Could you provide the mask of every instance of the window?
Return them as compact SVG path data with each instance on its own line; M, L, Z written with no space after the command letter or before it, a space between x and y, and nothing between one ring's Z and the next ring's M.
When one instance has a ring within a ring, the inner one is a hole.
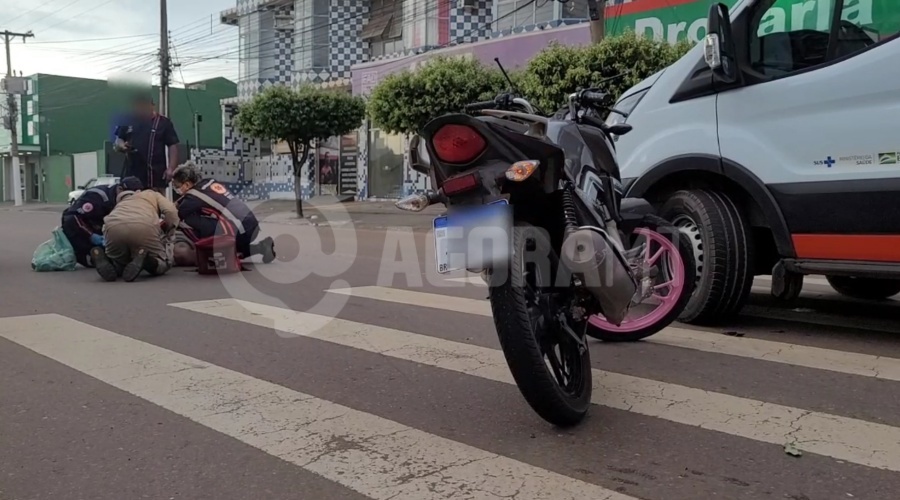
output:
M239 23L239 47L240 57L239 80L245 80L251 72L250 65L253 60L251 52L252 43L251 42L250 15L240 16Z
M294 44L295 70L329 70L329 53L330 49L329 38L330 19L329 14L329 0L299 0L296 5L295 15L297 19L297 25L294 37Z
M398 0L403 2L403 37L408 48L415 48L427 46L435 46L441 44L441 26L449 24L449 4L445 3L453 0Z
M767 0L759 3L749 18L751 35L749 42L749 62L752 71L765 77L777 77L814 67L832 60L853 54L894 36L900 31L900 5L889 6L885 3L868 0ZM838 7L842 9L839 23L833 23L835 11Z
M369 57L374 58L401 52L404 48L404 43L402 38L403 24L403 0L375 0L370 5L370 13L361 33L361 39L369 41Z
M494 23L491 31L505 31L520 27L552 21L555 17L554 7L558 3L553 0L495 0L494 7Z
M570 0L564 4L560 4L560 12L559 19L589 19L589 12L587 0ZM609 2L609 6L615 3L613 2ZM601 6L604 4L600 3L598 4Z

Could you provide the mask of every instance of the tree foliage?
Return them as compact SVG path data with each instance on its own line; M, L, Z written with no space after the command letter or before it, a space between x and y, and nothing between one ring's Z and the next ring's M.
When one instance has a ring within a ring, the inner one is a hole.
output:
M487 67L475 60L450 57L439 57L429 61L416 70L399 72L388 76L373 89L368 104L368 114L376 126L388 132L405 134L415 132L432 119L443 114L462 111L465 105L476 101L492 99L508 86L499 70Z
M564 106L568 95L580 88L593 87L605 79L621 75L621 77L600 86L615 99L629 88L674 62L688 51L692 45L687 41L674 45L640 36L630 31L621 35L608 37L597 44L585 46L565 46L554 43L532 59L525 69L519 83L520 89L527 98L544 110L551 112Z
M273 86L256 95L250 102L240 107L234 124L242 134L260 139L286 142L290 149L294 175L298 177L315 141L347 134L360 127L365 116L365 103L361 98L337 91L324 90L306 86L296 90L283 86ZM298 214L302 216L302 207L299 201L299 180L295 184Z

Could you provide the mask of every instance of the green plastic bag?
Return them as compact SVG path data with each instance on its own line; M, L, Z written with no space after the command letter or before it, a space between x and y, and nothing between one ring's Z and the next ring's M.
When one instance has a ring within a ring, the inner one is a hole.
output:
M38 272L69 271L75 270L76 266L76 260L74 250L61 228L56 228L52 233L52 238L38 246L34 253L32 261L32 269Z

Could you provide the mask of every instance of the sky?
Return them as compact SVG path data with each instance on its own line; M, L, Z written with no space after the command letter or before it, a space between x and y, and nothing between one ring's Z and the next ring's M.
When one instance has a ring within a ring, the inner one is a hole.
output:
M13 71L25 75L41 73L101 79L117 78L123 74L138 75L157 84L159 73L158 51L160 22L159 0L0 0L0 30L19 32L33 31L34 37L23 43L19 38L11 46ZM219 12L235 6L237 0L168 0L168 22L173 62L181 66L173 68L173 86L222 75L236 82L238 71L238 28L219 23ZM0 73L5 73L5 66L0 66Z

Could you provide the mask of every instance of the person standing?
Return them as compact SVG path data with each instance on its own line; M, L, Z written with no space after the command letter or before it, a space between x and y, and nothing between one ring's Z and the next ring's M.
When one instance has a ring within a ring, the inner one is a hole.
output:
M173 235L179 223L178 211L174 204L160 193L150 190L142 191L124 191L118 194L116 206L104 220L105 249L97 246L90 251L97 271L105 281L115 281L120 275L127 282L134 281L143 270L152 275L162 275L168 271L173 262Z
M133 176L140 179L145 188L164 193L169 180L178 163L178 150L179 138L171 120L157 112L153 98L148 95L139 95L133 101L133 113L127 123L119 127L119 131L124 127L128 129L128 133L117 132L118 137L127 136L125 143L127 157L124 176Z

